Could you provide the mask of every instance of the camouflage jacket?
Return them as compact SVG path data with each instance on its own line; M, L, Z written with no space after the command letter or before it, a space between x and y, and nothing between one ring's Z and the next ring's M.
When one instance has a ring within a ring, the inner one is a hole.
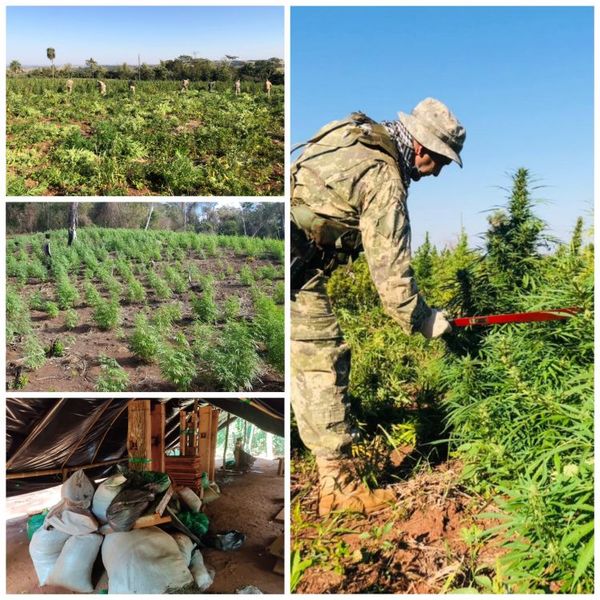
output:
M430 309L419 294L411 265L411 233L406 201L407 193L402 181L397 147L384 128L361 113L353 113L349 118L327 124L308 142L305 150L292 166L291 204L293 214L295 206L307 206L313 213L336 225L342 225L356 232L368 263L371 275L387 314L400 324L407 333L419 330L423 321L430 315Z

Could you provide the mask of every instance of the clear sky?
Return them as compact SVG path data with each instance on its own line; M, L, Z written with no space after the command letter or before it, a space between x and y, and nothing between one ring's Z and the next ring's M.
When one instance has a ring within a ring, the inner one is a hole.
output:
M264 59L284 56L283 9L279 7L185 7L118 6L88 7L63 6L58 7L7 7L7 64L16 58L23 66L47 64L46 47L55 47L57 64L83 65L86 59L91 57L101 64L137 64L138 52L143 62L152 64L184 54L211 59L222 59L225 54L237 56L241 59Z
M509 174L521 167L528 168L541 187L534 196L544 201L536 211L548 224L552 234L567 240L578 216L583 216L588 226L593 224L593 9L589 7L570 8L524 7L473 7L315 8L292 8L292 61L291 68L292 145L304 141L326 123L360 109L376 120L395 119L398 111L408 112L422 99L431 95L446 103L467 128L467 140L462 154L464 169L454 164L444 169L438 178L430 177L411 183L409 200L414 250L423 240L426 230L438 247L456 241L462 222L474 247L480 244L478 236L487 229L486 211L505 202L506 192L498 188L510 186Z

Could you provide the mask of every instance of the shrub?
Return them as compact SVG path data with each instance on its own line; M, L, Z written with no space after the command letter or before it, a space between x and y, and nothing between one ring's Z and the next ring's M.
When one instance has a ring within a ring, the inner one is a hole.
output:
M237 319L240 315L241 309L241 299L235 296L231 296L224 302L223 312L223 316L225 320Z
M35 335L31 334L26 336L24 346L24 354L23 363L25 367L31 370L37 369L44 365L46 361L46 354L44 349Z
M102 355L100 358L100 373L96 385L96 391L101 392L126 392L129 385L129 377L126 372L115 359Z
M199 320L206 323L213 323L217 320L218 311L214 296L211 290L207 289L198 296L192 300L192 305L194 313Z
M239 278L242 285L247 286L251 286L254 282L254 275L251 269L245 264L240 270Z
M47 348L46 353L47 357L51 358L54 357L60 357L64 356L65 350L65 346L63 342L59 339L55 339L49 347Z
M182 318L182 309L180 304L172 304L168 305L162 306L156 311L152 321L155 327L162 333L167 333L174 323Z
M102 299L102 297L95 286L89 281L85 280L83 285L84 289L84 294L87 304L92 307L96 306Z
M77 327L79 318L78 319L78 314L76 310L72 308L65 310L65 327L68 329L73 329Z
M79 295L76 288L71 283L67 275L63 274L57 279L56 292L56 297L59 307L64 310L73 306L79 299Z
M248 327L243 323L229 321L224 327L216 346L209 351L206 359L210 370L224 391L235 392L252 389L253 383L260 373L260 359L257 353L255 343Z
M285 354L285 336L284 332L285 326L283 310L275 304L273 300L265 296L256 299L254 303L256 313L253 325L255 331L258 339L264 342L266 349L268 362L282 374L284 370Z
M45 306L45 310L46 312L50 318L54 318L58 316L60 312L58 305L54 302L50 301L47 301Z
M175 336L175 340L173 345L166 344L162 346L158 354L160 370L163 377L173 384L177 391L188 391L196 375L196 367L192 350L184 335L179 333Z
M157 331L149 324L146 313L139 313L135 319L135 327L130 342L130 347L133 352L145 362L149 363L155 361L161 342L160 337Z
M133 278L128 281L126 290L125 295L125 300L130 303L136 303L143 302L146 298L146 293L144 288L140 282L136 279Z
M281 282L277 282L273 291L273 299L276 304L284 304L285 300L285 286L283 281L279 281Z
M96 323L101 330L108 330L116 328L120 322L120 307L117 301L113 300L105 300L101 299L94 307L93 318Z

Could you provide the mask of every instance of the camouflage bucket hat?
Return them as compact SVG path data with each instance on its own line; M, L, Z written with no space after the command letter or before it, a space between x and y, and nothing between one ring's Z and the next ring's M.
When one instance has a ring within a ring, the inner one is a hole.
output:
M459 155L465 141L466 131L458 120L442 102L433 98L426 98L415 107L410 115L400 112L398 117L412 136L424 147L438 154L448 157L462 167L462 161Z

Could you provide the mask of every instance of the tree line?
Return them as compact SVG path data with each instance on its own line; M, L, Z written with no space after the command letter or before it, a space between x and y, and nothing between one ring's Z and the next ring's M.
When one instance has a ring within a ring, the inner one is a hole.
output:
M190 231L223 235L242 235L284 239L284 206L280 202L242 203L238 206L224 206L209 202L171 202L117 203L113 202L37 203L16 202L7 204L6 213L7 232L11 234L30 233L68 228L74 220L80 227L131 228L178 231Z
M268 79L275 85L284 84L284 75L283 60L274 57L266 60L240 61L232 55L217 61L184 55L168 60L163 60L157 65L142 63L138 66L133 66L124 62L120 65L108 66L99 64L94 58L87 59L84 66L74 66L67 63L56 69L54 65L56 54L54 48L47 48L47 57L51 62L51 66L25 70L19 60L12 60L7 69L7 77L44 77L114 79L163 80L176 80L189 79L193 81L232 81L236 80L260 82Z

